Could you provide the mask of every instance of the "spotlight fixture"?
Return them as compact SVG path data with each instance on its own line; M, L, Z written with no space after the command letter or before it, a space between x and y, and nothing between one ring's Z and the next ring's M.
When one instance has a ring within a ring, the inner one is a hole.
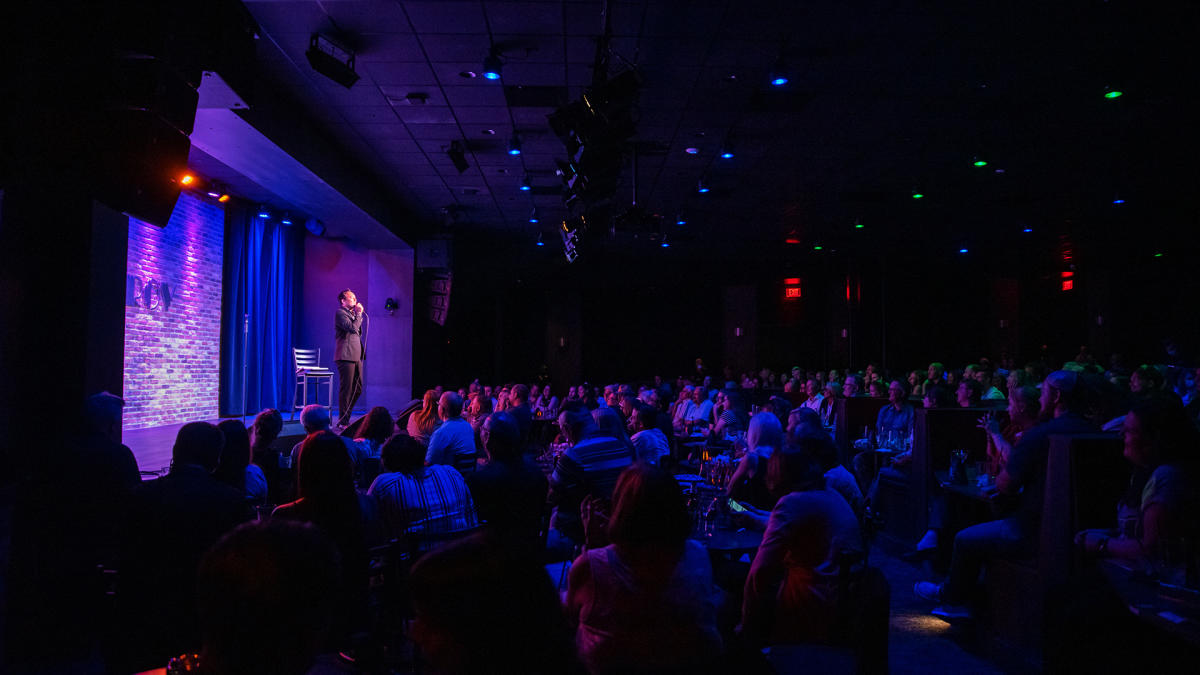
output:
M865 228L864 224L861 223L856 221L854 225L854 229L863 229Z
M543 238L543 233L539 233L536 242L536 246L540 247L544 247L545 245Z
M209 189L206 194L210 197L216 199L220 199L221 193L214 186Z
M257 212L257 217L263 219L269 219L271 216L269 209L266 205L260 205Z
M532 182L530 177L527 175L522 178L522 180L519 189L522 191L531 191L532 187Z
M347 88L351 88L360 78L355 71L355 55L353 51L320 34L313 34L310 39L310 44L306 54L307 59L314 70Z
M1122 205L1126 203L1126 202L1127 201L1122 198L1118 197L1112 201L1113 206L1114 205Z
M710 188L707 184L703 178L698 180L697 188L697 192L702 194L710 192Z
M465 157L465 149L460 141L452 141L447 153L452 162L460 174L464 172L470 167Z
M230 199L230 195L228 194L222 194L216 199L221 203L225 203L229 201Z
M685 153L693 155L698 154L698 148L694 147L688 147L686 148L685 149Z
M722 159L731 159L735 156L732 145L726 142L722 147L719 153L719 157Z
M959 254L966 254L969 252L968 248L963 247L965 248L960 248L958 251Z
M517 156L521 154L521 144L519 135L515 131L510 139L508 147L508 155Z
M973 166L978 167L984 167L988 165L988 161L977 158L973 163Z
M1123 96L1123 92L1119 90L1110 89L1105 92L1104 97L1107 99L1114 99L1119 98Z
M678 226L682 226L687 224L687 221L684 215L681 213L677 215L675 223Z
M305 222L305 226L308 231L315 236L323 236L326 230L324 223L319 220L314 218L310 218Z
M768 74L768 82L775 87L781 87L789 83L789 78L787 74L787 69L781 56L772 67Z
M186 186L191 186L196 183L196 179L194 175L190 174L185 174L180 177L179 181L181 185Z
M1022 229L1022 232L1027 234L1033 232L1033 228L1027 226Z
M540 221L538 210L535 206L531 212L529 217L528 222L535 224L539 223Z
M288 226L292 225L294 223L291 219L289 214L285 212L282 216L280 220L281 224Z
M821 251L823 250L823 246L819 245L814 245L813 248L814 251Z
M670 246L669 242L666 239L665 234L660 244L660 247L665 248L669 248Z
M918 200L924 198L924 194L918 191L914 191L911 196L913 200L914 199Z
M484 78L488 80L500 80L503 64L498 55L498 51L493 47L483 62L483 67L481 73Z

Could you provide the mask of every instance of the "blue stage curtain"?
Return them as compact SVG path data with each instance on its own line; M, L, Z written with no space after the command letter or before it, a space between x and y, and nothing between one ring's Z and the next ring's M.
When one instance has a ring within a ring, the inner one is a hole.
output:
M291 349L298 332L302 296L303 228L282 225L275 221L256 217L257 210L241 204L227 208L226 215L223 272L222 333L220 373L220 414L236 416L243 414L253 415L265 408L276 408L283 412L291 411L294 381ZM246 395L243 401L243 376Z

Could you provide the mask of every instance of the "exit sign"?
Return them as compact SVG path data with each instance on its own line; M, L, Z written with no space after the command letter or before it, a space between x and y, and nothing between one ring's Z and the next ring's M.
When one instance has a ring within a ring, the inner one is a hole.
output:
M797 288L785 288L785 299L800 298L801 296L801 288L795 287Z

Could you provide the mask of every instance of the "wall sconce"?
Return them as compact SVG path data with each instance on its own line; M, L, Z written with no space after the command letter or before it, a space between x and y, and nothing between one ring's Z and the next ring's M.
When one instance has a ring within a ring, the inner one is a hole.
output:
M389 315L393 315L396 309L398 309L398 304L396 300L389 297L385 302L385 309Z

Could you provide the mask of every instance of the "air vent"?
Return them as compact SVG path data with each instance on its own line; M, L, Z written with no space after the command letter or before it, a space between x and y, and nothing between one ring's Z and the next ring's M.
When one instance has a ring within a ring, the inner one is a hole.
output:
M406 94L404 97L387 97L390 104L394 106L413 106L426 105L430 98L429 94L422 92L414 92Z

